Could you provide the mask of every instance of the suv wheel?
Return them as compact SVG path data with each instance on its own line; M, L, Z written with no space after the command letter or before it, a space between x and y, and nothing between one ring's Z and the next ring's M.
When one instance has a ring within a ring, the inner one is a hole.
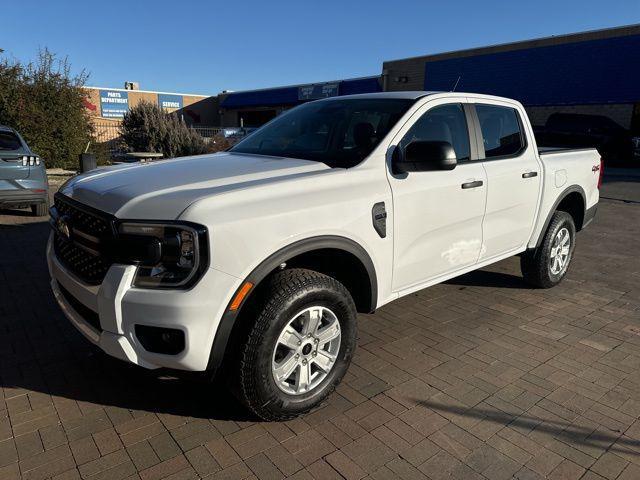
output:
M265 420L281 420L288 419L309 411L320 404L334 389L346 372L354 352L356 340L356 309L352 298L344 286L333 278L313 271L302 269L283 270L273 275L264 294L264 299L240 356L238 393L244 404L254 413Z
M557 211L553 216L542 243L535 251L526 253L521 256L521 268L525 281L540 288L549 288L559 284L566 274L574 253L576 228L572 216L563 211Z

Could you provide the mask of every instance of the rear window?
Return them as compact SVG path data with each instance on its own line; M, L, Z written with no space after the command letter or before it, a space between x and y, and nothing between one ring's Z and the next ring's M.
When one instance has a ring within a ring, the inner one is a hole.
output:
M518 114L516 110L512 108L492 105L476 105L476 110L479 120L481 128L486 158L492 158L518 155L517 154L524 149L525 145Z
M0 131L0 150L17 150L22 148L22 144L18 136L11 132L5 131Z

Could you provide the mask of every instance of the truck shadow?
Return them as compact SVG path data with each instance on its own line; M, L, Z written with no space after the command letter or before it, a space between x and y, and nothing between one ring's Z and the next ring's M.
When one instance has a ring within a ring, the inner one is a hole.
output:
M496 288L503 288L526 289L531 288L528 284L524 283L523 277L507 273L487 270L476 270L449 280L444 283L451 285Z
M467 419L475 419L509 427L525 435L535 430L539 434L543 434L545 438L554 438L570 445L579 445L596 451L617 453L621 455L640 456L640 441L624 436L624 432L613 428L609 429L610 433L603 429L585 428L569 422L554 420L547 418L516 413L512 414L495 409L489 409L476 406L468 409L427 400L413 399L417 404L434 411L449 419L463 417ZM576 418L580 416L576 412Z
M70 400L98 405L208 419L247 421L255 420L233 397L223 380L206 381L202 379L168 377L164 372L148 371L110 357L89 343L66 319L60 311L51 293L45 255L46 242L49 232L48 223L44 220L36 223L0 225L0 385L4 390L5 401L10 402L11 398L34 392L53 396L54 403Z

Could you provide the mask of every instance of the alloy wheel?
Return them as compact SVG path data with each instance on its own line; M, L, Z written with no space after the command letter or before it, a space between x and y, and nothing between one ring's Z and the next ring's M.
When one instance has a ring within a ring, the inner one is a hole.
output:
M272 357L272 374L275 382L279 389L290 395L301 395L314 389L324 380L334 367L340 349L341 337L341 327L336 315L328 308L321 306L312 306L300 312L291 319L282 330L277 340Z
M568 265L570 252L571 242L570 234L567 228L563 227L558 232L555 237L551 247L549 267L552 274L554 275L558 275L564 272Z

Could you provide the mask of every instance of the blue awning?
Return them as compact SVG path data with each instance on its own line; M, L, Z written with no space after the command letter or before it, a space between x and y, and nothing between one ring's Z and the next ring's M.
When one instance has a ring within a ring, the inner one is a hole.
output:
M267 106L288 106L303 103L299 98L299 88L303 85L260 90L230 93L221 103L221 108L237 108ZM363 93L369 93L381 91L379 76L353 79L349 79L330 83L339 83L338 91L338 95L345 95Z

